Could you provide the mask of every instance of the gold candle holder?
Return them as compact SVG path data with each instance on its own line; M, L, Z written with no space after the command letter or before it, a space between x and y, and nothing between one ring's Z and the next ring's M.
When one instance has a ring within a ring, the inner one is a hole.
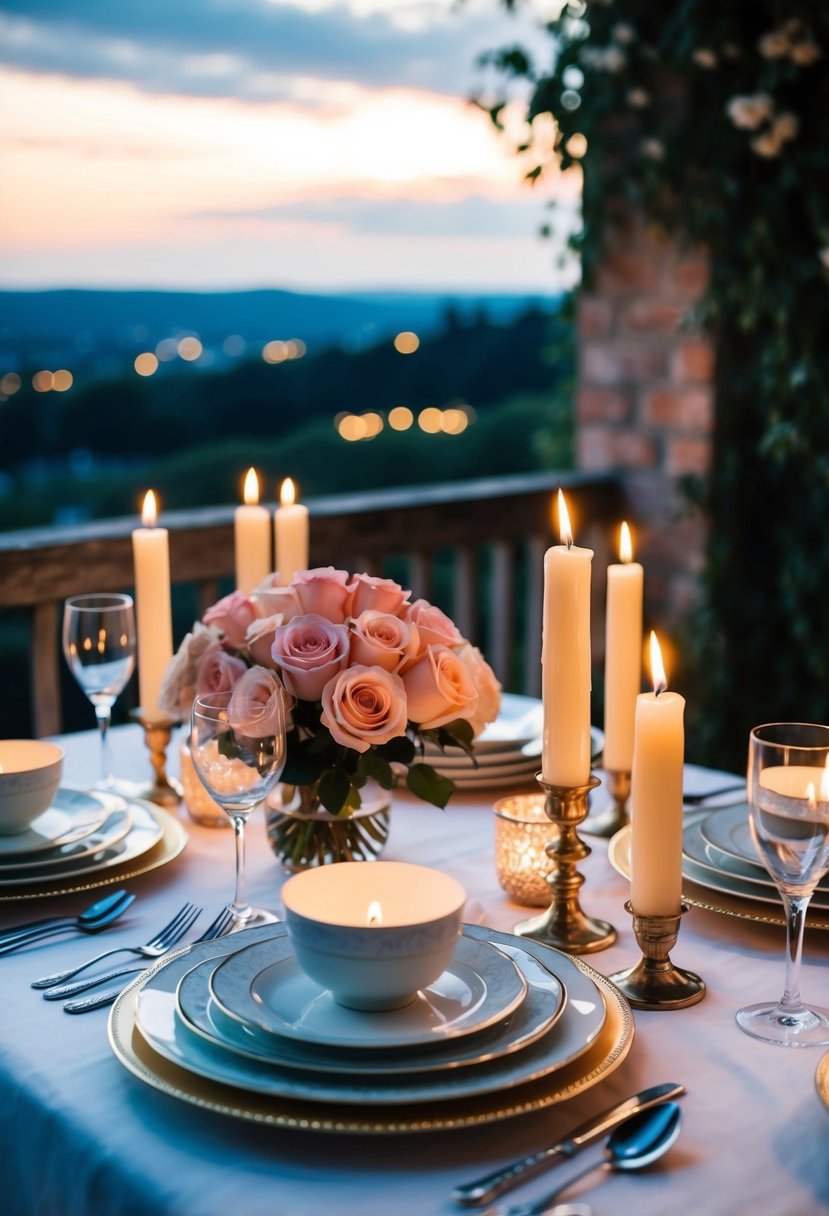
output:
M601 783L593 775L584 786L568 787L549 785L538 774L536 780L545 792L545 814L557 826L558 832L545 850L554 866L547 879L551 893L551 905L542 915L516 925L515 932L574 954L592 953L608 947L616 940L616 930L607 922L587 917L579 903L578 893L585 880L576 865L590 855L591 850L579 837L577 829L587 815L589 793Z
M631 789L631 771L608 770L608 789L613 802L603 810L586 818L582 827L585 833L608 839L630 822L628 805Z
M680 913L673 915L638 915L628 900L624 907L632 915L634 934L643 956L634 967L609 977L624 994L633 1007L648 1010L664 1010L684 1008L702 1000L706 993L706 984L697 974L677 967L671 962L669 955L677 940L681 918L689 909L689 905L682 903Z
M166 771L166 754L173 728L178 724L173 718L151 719L147 718L140 707L130 712L130 716L140 724L144 730L146 745L150 753L150 761L154 774L154 779L150 785L140 788L137 795L163 807L175 807L182 799L182 786L173 778L168 778Z

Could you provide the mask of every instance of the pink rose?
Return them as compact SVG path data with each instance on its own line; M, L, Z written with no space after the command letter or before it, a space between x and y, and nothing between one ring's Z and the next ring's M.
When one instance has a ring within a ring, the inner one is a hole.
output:
M429 645L439 645L452 646L461 644L465 640L451 619L438 608L422 598L405 608L402 614L404 618L416 625L419 633L421 650Z
M212 625L222 631L229 646L239 649L243 645L247 628L259 615L255 603L241 591L235 591L220 600L205 612L202 619L205 625Z
M282 736L285 731L285 711L284 690L274 673L262 667L256 666L247 670L233 687L227 709L228 719L233 730L251 738L264 738L268 736Z
M401 674L407 694L409 718L423 729L431 729L460 718L472 718L478 706L478 692L466 666L459 655L446 646L431 646Z
M281 614L277 614L256 620L248 627L245 637L245 644L254 662L262 667L273 668L275 664L272 655L272 647L277 627L284 623Z
M220 639L218 631L197 622L192 631L185 636L176 654L167 666L159 693L158 706L175 718L183 719L189 717L191 705L196 695L196 674L201 659L207 649L213 644L218 644Z
M354 664L375 665L393 672L403 660L416 655L418 648L418 632L416 627L388 613L367 609L351 622L350 662Z
M365 610L372 610L383 613L397 615L411 593L405 590L393 580L381 578L362 573L354 575L351 583L352 593L350 608L350 615L357 619Z
M253 591L251 595L263 616L278 616L282 618L278 623L285 624L295 616L301 614L303 610L300 606L295 590L289 586L280 586L273 582L268 580ZM274 580L276 576L272 575L268 578Z
M379 667L356 665L343 671L326 684L322 693L322 724L327 727L336 742L359 752L365 752L373 745L382 744L405 733L407 726L407 705L405 688L400 677Z
M479 735L487 725L495 720L500 709L501 693L501 684L479 650L470 643L466 643L455 652L464 664L468 671L479 694L478 706L473 716L465 715L470 722L475 736Z
M297 572L290 585L297 597L302 613L319 615L334 623L344 622L347 614L347 607L351 592L348 572L330 567Z
M201 696L210 693L229 691L247 669L247 665L240 659L229 654L219 642L214 641L205 650L198 664L196 674L196 695Z
M276 627L271 656L282 672L283 684L291 694L302 700L314 701L318 700L326 683L346 665L349 653L349 633L345 625L334 623L317 614L308 614L295 618L286 625Z

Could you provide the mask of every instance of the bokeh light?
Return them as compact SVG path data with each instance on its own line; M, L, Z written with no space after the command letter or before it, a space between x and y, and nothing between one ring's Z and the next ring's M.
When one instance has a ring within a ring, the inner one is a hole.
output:
M143 352L137 356L134 362L134 367L137 374L145 377L152 376L157 371L159 364L158 358L151 352Z
M20 376L14 372L8 372L0 378L0 391L8 397L17 392L21 387L22 382Z
M412 410L404 406L395 406L389 411L388 418L389 426L396 431L404 431L409 429L413 425L414 417Z
M420 344L420 340L417 334L412 331L402 331L396 335L394 342L394 346L398 353L405 354L411 354L418 350Z
M74 380L72 373L66 369L60 369L53 374L52 389L58 392L64 392L71 388Z
M418 424L421 430L429 434L436 434L441 430L442 416L442 411L435 407L427 407L418 414Z
M441 428L446 434L455 435L461 434L469 426L469 420L464 410L456 407L449 407L443 411L441 422Z
M168 362L175 358L178 351L178 344L175 338L168 337L161 340L155 347L155 353L159 361L164 362Z
M32 378L32 385L35 391L43 393L51 391L54 381L54 376L52 372L48 370L41 370L34 374Z
M274 365L284 362L288 357L288 353L285 342L278 340L271 340L263 348L262 353L262 357L265 362Z
M382 431L384 424L382 416L378 413L374 411L366 411L360 416L364 427L364 436L367 440L373 438Z
M197 360L203 354L203 345L197 337L192 336L188 336L181 339L177 345L177 353L182 360L190 362Z

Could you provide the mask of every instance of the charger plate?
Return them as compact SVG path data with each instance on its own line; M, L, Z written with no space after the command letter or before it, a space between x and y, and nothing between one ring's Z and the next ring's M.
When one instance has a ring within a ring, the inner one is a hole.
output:
M104 862L101 866L92 866L76 869L64 877L53 875L36 881L30 878L23 882L0 884L0 902L40 898L81 892L129 880L165 865L180 855L189 840L184 826L174 815L144 800L131 798L126 800L133 818L140 818L148 829L152 820L158 830L157 843L122 860ZM129 841L130 831L125 839Z
M469 926L465 932L494 944L516 946L555 968L557 961L566 958L593 982L607 1009L603 1029L579 1056L551 1075L501 1091L442 1102L416 1102L397 1111L385 1107L355 1106L339 1107L323 1102L312 1102L252 1093L242 1088L208 1080L166 1060L146 1043L136 1024L137 997L151 976L169 960L163 960L141 975L121 993L111 1010L108 1028L110 1044L118 1060L132 1074L156 1090L203 1109L268 1126L334 1133L392 1134L460 1129L484 1125L514 1116L536 1112L573 1097L604 1079L622 1063L633 1042L634 1026L629 1005L615 985L579 959L569 957L539 943L478 926Z
M723 874L723 889L710 887L701 881L694 881L687 876L692 864L683 856L682 899L692 906L737 918L765 924L786 925L782 901L766 902L755 897L746 897L735 892ZM631 879L630 853L632 829L628 824L609 840L608 859L613 867L623 878ZM829 931L829 912L809 907L806 918L807 927ZM701 868L696 868L695 873L701 873Z

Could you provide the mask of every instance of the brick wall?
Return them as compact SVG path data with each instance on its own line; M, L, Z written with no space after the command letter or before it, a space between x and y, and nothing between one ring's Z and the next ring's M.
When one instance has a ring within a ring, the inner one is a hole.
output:
M705 476L709 467L713 420L713 347L706 337L686 324L687 314L707 284L708 262L705 253L680 249L675 243L648 233L632 223L626 232L614 234L590 291L582 291L578 308L579 368L576 420L578 466L587 470L616 470L622 474L628 496L630 520L635 530L636 555L646 570L645 613L648 627L673 629L695 599L705 540L704 524L680 490L680 479L688 474Z

